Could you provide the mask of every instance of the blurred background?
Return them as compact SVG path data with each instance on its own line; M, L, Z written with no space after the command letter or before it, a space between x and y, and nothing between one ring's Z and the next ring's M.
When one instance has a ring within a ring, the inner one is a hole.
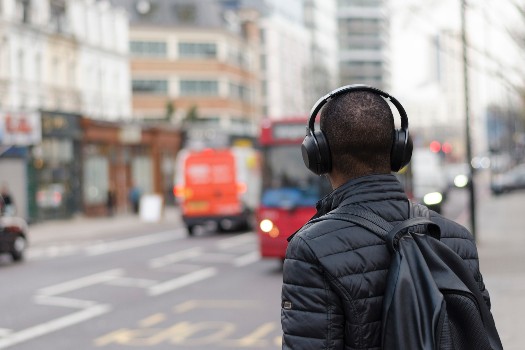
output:
M316 201L330 191L326 179L308 174L299 152L310 110L319 97L344 84L367 84L386 91L399 100L407 112L415 148L412 163L397 174L409 197L468 227L475 236L487 267L486 281L493 294L496 318L506 349L522 349L518 331L524 323L511 317L519 309L525 311L523 270L519 251L524 247L522 206L525 199L525 80L525 1L519 0L77 0L0 0L0 253L6 253L0 263L1 288L3 313L0 317L0 348L30 349L163 348L280 348L280 264L286 248L286 238L314 214Z

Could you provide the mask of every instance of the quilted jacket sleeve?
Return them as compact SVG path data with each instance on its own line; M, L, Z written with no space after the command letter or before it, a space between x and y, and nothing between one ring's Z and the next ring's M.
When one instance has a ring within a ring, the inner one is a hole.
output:
M283 342L282 349L311 350L327 350L344 349L344 318L341 303L338 297L331 289L326 275L314 253L302 237L295 237L289 244L283 270L283 279L281 313L281 320L283 332Z

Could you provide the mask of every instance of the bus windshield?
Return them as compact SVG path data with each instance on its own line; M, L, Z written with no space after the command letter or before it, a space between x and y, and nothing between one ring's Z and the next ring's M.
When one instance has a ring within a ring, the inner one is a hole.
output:
M268 147L263 150L264 159L263 170L263 189L261 201L263 206L270 207L282 207L286 208L307 207L315 206L316 202L331 190L329 182L325 177L315 175L306 169L302 159L299 145L283 145Z

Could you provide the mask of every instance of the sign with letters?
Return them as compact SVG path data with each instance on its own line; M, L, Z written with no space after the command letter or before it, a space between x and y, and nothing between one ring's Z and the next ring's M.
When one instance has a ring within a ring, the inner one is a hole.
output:
M13 146L27 146L37 144L41 142L42 138L41 120L39 112L16 112L0 111L0 145Z

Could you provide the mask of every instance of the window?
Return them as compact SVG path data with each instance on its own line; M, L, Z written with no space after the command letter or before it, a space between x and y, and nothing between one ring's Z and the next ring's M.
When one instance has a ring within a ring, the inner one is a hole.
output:
M17 0L16 5L16 9L15 7L17 17L21 22L25 23L29 23L30 21L30 11L31 9L30 4L31 0Z
M383 0L338 0L338 5L341 6L347 6L366 7L377 7L382 4Z
M374 18L354 18L350 19L339 19L339 30L342 35L349 34L371 34L378 33L382 31L382 23L380 19Z
M380 33L375 33L371 35L347 35L345 36L341 35L339 41L341 47L353 49L374 50L380 50L383 46L383 41L379 34Z
M131 54L135 56L158 57L167 57L167 46L165 42L157 41L130 41L130 50Z
M135 93L161 94L167 94L168 90L168 80L132 80L132 91Z
M182 58L213 58L217 57L217 45L214 43L195 43L181 42L178 44L179 56Z
M35 81L39 83L42 81L42 59L40 54L38 52L35 56Z
M190 96L194 95L201 96L215 96L219 94L218 82L215 80L180 80L180 94L183 96Z
M25 73L25 54L23 50L21 48L18 53L18 77L22 80L24 80L26 78Z
M50 3L50 20L51 28L58 33L62 33L66 31L67 20L66 13L66 5L64 0L52 0Z
M230 97L234 99L238 99L247 102L250 100L250 96L251 94L250 89L243 85L242 84L230 83Z
M83 191L85 203L89 205L101 204L105 202L109 185L108 181L109 175L109 161L107 157L103 155L91 155L86 157L83 169Z

